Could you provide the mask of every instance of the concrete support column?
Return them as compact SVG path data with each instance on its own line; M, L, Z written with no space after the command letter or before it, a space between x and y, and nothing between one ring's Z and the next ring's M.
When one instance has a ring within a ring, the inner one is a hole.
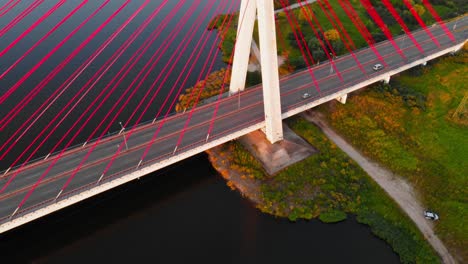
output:
M382 81L386 84L389 84L390 80L390 75L386 76Z
M427 65L427 61L425 61L420 65L425 66Z
M232 71L230 85L230 94L234 94L240 91L243 91L245 87L247 71L249 62L253 34L256 17L257 6L255 0L242 0L239 17L237 33L237 39L234 54Z
M281 104L278 66L276 33L274 11L274 5L273 0L257 0L257 5L259 32L262 73L262 81L265 113L266 133L267 138L272 144L283 139L283 133L281 111Z
M344 94L344 95L337 97L336 100L343 104L346 104L347 96L347 94Z
M455 53L461 50L465 44L466 42L467 41L464 42L459 45L455 46L454 51L453 49L452 53Z

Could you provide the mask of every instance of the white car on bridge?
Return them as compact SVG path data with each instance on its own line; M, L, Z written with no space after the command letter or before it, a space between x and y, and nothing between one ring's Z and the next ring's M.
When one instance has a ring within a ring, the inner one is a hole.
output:
M375 71L379 71L379 70L383 69L383 65L379 63L377 65L376 63L373 67L374 72Z

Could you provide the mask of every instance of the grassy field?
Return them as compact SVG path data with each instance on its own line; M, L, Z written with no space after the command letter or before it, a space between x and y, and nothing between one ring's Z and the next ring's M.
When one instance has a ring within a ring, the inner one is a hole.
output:
M465 259L468 259L468 222L466 218L468 213L468 119L467 105L460 105L462 100L468 93L466 86L468 79L468 51L457 56L445 57L427 67L413 70L393 79L389 86L374 87L356 95L352 95L346 105L332 104L321 108L327 113L331 124L366 155L378 161L395 172L407 178L418 190L425 205L439 213L441 220L436 223L436 232L448 246Z
M239 143L229 143L224 145L224 151L229 151L231 168L242 171L244 175L261 182L261 195L263 202L257 206L264 212L279 216L288 217L293 221L299 218L311 219L317 217L324 222L336 222L345 219L347 214L353 214L357 216L358 221L369 225L374 233L389 243L398 254L404 263L438 263L438 257L424 239L415 226L377 184L373 182L359 166L325 137L319 129L302 119L293 118L288 120L288 124L292 129L316 148L319 152L303 161L291 166L271 177L265 175L261 166Z
M329 0L328 2L341 22L341 24L335 21L333 14L327 14L322 10L326 9L325 1L321 1L322 5L317 2L306 6L305 10L312 10L312 14L300 8L277 14L277 22L278 54L287 58L285 68L296 70L300 69L317 62L329 59L325 54L331 52L328 46L322 53L323 45L328 45L325 40L321 43L317 41L316 34L312 28L311 24L315 27L316 31L319 35L336 29L339 37L335 39L329 39L334 51L336 55L348 54L350 50L358 49L369 45L337 0ZM360 2L355 0L350 2L361 20L373 37L374 41L379 42L386 39L385 35L374 21ZM436 1L433 5L440 16L445 19L457 16L466 12L468 4L458 1L444 2ZM381 17L388 27L393 35L396 36L404 33L400 26L393 17L379 1L373 1L376 8ZM397 11L411 30L421 28L416 19L412 16L401 1L392 1L393 4ZM420 1L415 0L413 5L419 8L421 17L427 25L435 24L435 20L429 12L425 8ZM299 39L303 38L307 47L299 48L292 26L300 29L300 33L296 33ZM309 49L314 61L309 59L305 61L304 56L308 57ZM258 31L255 27L254 37L258 44ZM319 27L314 21L318 21L321 27ZM345 30L341 30L340 24ZM334 21L332 24L329 18ZM288 1L291 3L297 1Z

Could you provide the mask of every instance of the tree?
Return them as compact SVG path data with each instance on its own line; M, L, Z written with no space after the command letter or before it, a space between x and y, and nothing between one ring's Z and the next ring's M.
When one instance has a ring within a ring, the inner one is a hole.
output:
M294 48L299 48L299 46L297 42L296 35L292 32L290 32L287 37L291 46Z
M322 49L316 49L318 50L313 50L312 53L312 57L313 57L315 61L323 61L327 59L327 57L325 53Z
M276 16L278 20L286 20L287 18L286 13L282 11L282 12L277 13Z
M419 4L415 4L414 7L415 11L419 14L418 15L422 16L425 12L425 8L421 5Z
M305 68L306 66L304 59L303 60L302 56L296 56L298 57L293 57L289 58L289 64L293 66L296 69Z
M341 54L343 51L344 46L343 42L339 39L338 40L332 41L330 43L332 47L336 54Z
M321 49L321 46L319 40L316 38L315 37L311 38L308 42L308 46L310 50L314 50Z
M256 71L257 72L247 72L246 83L250 86L256 85L262 82L262 78L261 73Z
M298 17L300 20L305 21L311 20L313 16L313 11L311 7L305 6L304 8L300 8L300 11Z
M329 41L333 41L340 40L340 36L338 31L336 29L332 29L327 31L324 33L325 38L329 40Z

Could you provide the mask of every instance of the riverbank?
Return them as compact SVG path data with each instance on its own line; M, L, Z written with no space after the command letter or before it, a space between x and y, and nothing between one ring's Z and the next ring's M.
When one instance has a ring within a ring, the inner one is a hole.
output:
M346 213L356 214L359 221L370 225L375 234L387 241L400 255L403 262L419 262L423 263L438 262L438 259L417 228L388 196L355 164L347 157L336 158L341 154L334 151L335 145L318 147L321 153L301 163L294 165L271 178L261 176L262 170L254 160L244 153L240 145L230 143L215 152L213 163L222 162L219 168L228 180L231 187L237 182L245 195L257 202L257 207L264 212L279 216L288 217L292 220L299 218L309 219L319 217L325 221L338 221L344 218ZM278 13L278 52L286 61L284 67L290 71L302 68L308 65L303 59L284 13ZM337 55L346 54L341 38L327 22L327 19L316 5L311 5L320 22L324 24L324 31L319 37L330 41ZM305 16L300 14L300 10L294 10L294 14L301 22L301 31L311 38L307 43L317 61L327 60L325 52L305 21ZM350 23L344 23L357 48L368 45L344 13L339 13L340 18ZM368 25L374 40L381 41L383 36L376 25L370 21L362 7L355 6L360 18ZM295 131L316 147L324 142L314 142L314 137L324 139L320 132L311 132L313 128L306 128L299 125L301 131ZM419 95L405 94L407 102L419 108L422 99ZM450 7L444 4L435 7L446 19L450 16ZM230 54L226 47L232 47L230 39L225 39L222 44L224 53ZM399 160L411 165L412 159L405 160L408 156L404 150ZM396 35L401 33L397 24L393 23L390 30ZM426 12L423 18L429 25L434 22ZM229 177L229 172L235 170L238 176ZM418 25L412 21L409 26L414 29ZM306 138L307 133L314 133L310 140ZM339 9L337 2L331 2L333 7ZM303 121L291 121L295 126ZM353 185L355 179L359 179L359 184ZM442 256L446 255L442 250L438 250ZM394 156L399 156L398 152L393 152ZM354 122L361 119L353 117ZM316 170L310 175L311 168ZM415 113L423 109L414 109ZM353 177L347 177L348 171ZM242 185L243 181L249 189ZM362 120L363 124L368 120ZM451 227L452 231L457 227ZM460 232L462 228L454 232Z
M431 63L427 66L416 68L392 79L389 86L376 86L351 95L346 105L329 104L320 108L325 115L329 124L364 155L376 161L408 181L420 193L418 197L425 208L430 208L439 214L440 220L435 223L436 232L460 262L468 259L468 225L466 219L468 208L467 196L468 174L467 156L468 146L467 136L468 115L466 102L467 92L466 87L468 72L468 54L466 50L455 56L445 57Z
M287 217L292 221L302 218L307 219L318 218L324 222L337 222L346 218L348 214L356 215L359 222L369 225L375 234L389 243L404 263L438 263L439 259L418 230L386 193L375 183L368 176L353 160L337 148L335 144L328 140L320 130L303 119L293 118L286 122L293 130L318 150L318 154L313 155L302 162L297 163L271 177L264 173L261 165L238 142L231 142L208 151L212 164L226 179L231 188L238 188L242 194L252 200L261 211L280 217Z
M424 208L417 197L418 196L414 188L399 175L398 176L365 157L360 153L344 139L331 129L322 113L315 111L310 111L303 114L304 118L319 127L323 133L356 162L363 168L366 172L399 206L413 221L424 236L441 257L444 263L456 263L453 257L435 233L433 223L426 219L423 215Z

